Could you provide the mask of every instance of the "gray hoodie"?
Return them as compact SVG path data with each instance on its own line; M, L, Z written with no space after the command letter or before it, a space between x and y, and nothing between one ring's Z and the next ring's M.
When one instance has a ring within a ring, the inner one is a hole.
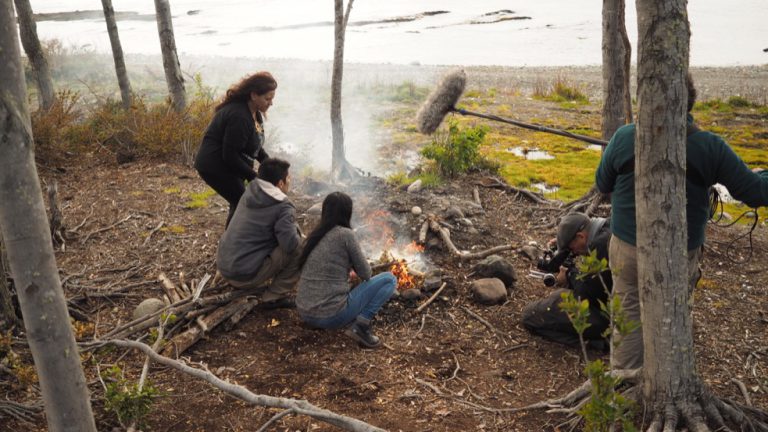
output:
M255 277L265 259L279 245L288 255L296 249L301 241L295 219L295 208L284 193L274 185L261 179L255 179L248 186L240 201L227 229L220 240L217 255L217 268L226 279L247 283Z

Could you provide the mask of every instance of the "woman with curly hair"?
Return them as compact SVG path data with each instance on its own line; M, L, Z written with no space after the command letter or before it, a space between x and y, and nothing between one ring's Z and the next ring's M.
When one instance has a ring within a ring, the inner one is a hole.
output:
M206 130L195 160L194 166L203 180L229 203L229 211L226 223L227 227L245 189L245 182L255 179L254 161L262 161L269 157L263 147L264 141L263 123L267 111L272 104L277 86L277 82L269 72L258 72L245 78L227 90L224 99L216 106L214 116Z

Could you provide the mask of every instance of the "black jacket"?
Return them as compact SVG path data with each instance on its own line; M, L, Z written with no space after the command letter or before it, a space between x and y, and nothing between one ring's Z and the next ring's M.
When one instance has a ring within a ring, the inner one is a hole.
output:
M241 179L252 180L257 176L253 168L254 160L262 161L269 157L263 148L264 138L263 133L257 132L252 114L246 102L233 102L224 106L216 112L204 135L203 139L195 159L195 167L199 172L218 173L231 173Z

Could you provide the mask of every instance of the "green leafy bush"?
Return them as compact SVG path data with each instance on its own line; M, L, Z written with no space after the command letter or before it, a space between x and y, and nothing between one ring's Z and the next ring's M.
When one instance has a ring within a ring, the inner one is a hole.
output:
M142 420L150 413L154 399L159 396L159 391L147 382L140 390L137 383L130 382L123 376L122 371L118 366L114 366L103 374L105 379L110 381L106 384L105 401L105 407L107 411L115 414L119 422L123 425L127 425L133 423L140 425Z
M421 155L430 160L434 161L438 173L447 177L452 177L483 166L483 158L478 149L483 142L489 128L482 126L461 129L456 121L449 121L448 133L439 133L434 136L433 141L421 150Z

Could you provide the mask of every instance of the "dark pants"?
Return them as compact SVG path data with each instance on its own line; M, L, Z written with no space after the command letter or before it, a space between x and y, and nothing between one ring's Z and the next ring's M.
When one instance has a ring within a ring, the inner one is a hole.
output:
M229 203L229 210L225 227L228 226L230 221L233 216L239 201L245 190L244 180L230 173L223 172L217 173L198 171L201 178L215 191Z
M579 341L578 335L566 313L559 308L559 304L562 302L561 293L571 291L567 289L559 289L554 291L547 297L527 305L523 310L522 324L528 331L551 341L570 346L579 346ZM609 327L609 321L602 314L598 307L591 306L589 312L590 312L588 321L591 325L584 332L584 340L604 340L602 333Z

